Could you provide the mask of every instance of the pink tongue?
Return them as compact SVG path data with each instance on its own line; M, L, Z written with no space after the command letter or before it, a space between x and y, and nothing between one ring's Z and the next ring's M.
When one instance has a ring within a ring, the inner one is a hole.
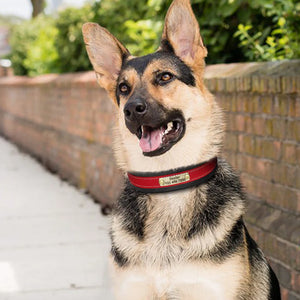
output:
M162 143L162 139L163 133L161 129L156 129L158 130L152 130L154 131L144 133L141 139L140 140L140 146L143 152L151 152L159 148Z

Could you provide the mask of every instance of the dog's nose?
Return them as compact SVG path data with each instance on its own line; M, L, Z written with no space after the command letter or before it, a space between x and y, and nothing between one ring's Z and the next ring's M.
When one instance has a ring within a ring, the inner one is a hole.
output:
M147 110L147 106L145 101L139 98L132 101L128 101L126 104L124 108L124 113L125 117L128 121L132 121L132 120L141 118L146 112Z

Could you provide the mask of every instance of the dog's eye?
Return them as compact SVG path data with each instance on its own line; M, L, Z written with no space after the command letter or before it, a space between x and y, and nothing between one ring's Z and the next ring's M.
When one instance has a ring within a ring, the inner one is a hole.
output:
M119 85L119 90L121 94L125 95L129 94L130 90L130 88L126 83L122 83L120 84Z
M163 85L164 84L165 84L172 80L174 76L170 73L169 72L165 72L161 74L158 77L158 83Z
M161 80L164 81L169 81L172 77L173 76L169 73L164 73L163 75L162 73Z

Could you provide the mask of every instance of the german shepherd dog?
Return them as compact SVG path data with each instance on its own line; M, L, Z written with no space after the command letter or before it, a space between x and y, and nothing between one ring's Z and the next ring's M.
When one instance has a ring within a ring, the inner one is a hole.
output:
M83 27L83 35L89 57L96 73L98 83L104 88L115 103L118 121L115 136L115 149L117 161L125 176L125 186L117 202L112 219L111 232L112 249L110 257L116 299L128 300L165 299L180 299L189 300L198 299L213 300L245 299L249 300L280 299L280 291L277 279L262 253L250 236L243 221L245 209L245 196L238 177L227 162L219 157L224 135L224 125L222 113L211 94L204 85L203 76L207 52L200 35L199 26L192 10L189 0L174 0L167 13L160 46L156 52L142 57L135 57L111 34L104 28L94 23L86 23ZM194 173L197 180L192 179Z

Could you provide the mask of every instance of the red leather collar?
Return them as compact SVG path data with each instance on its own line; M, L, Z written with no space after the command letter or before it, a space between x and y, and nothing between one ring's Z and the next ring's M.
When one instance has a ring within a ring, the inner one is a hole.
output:
M195 186L208 181L214 174L217 168L217 158L215 157L209 161L196 165L163 172L155 173L137 173L139 172L129 173L128 171L128 178L131 184L138 190L143 192L152 193L157 193L173 191L190 187Z

